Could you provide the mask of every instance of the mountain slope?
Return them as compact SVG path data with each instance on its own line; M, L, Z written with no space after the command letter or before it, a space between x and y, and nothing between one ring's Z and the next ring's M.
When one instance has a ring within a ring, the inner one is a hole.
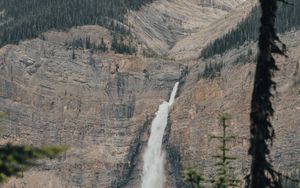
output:
M184 169L194 165L210 178L215 172L213 167L215 162L213 157L218 149L218 143L210 139L210 135L214 135L221 132L218 122L218 115L223 112L230 113L233 118L230 123L232 125L227 129L230 133L239 137L239 138L229 145L230 153L238 158L234 165L234 174L242 180L248 171L250 158L247 154L249 134L249 117L251 96L254 77L256 50L248 57L237 63L236 60L250 49L256 48L256 43L250 43L239 48L230 50L219 57L215 57L205 61L201 61L190 67L188 76L183 91L175 103L170 119L170 139L168 145L179 154L179 158ZM289 59L279 56L275 57L280 70L276 72L275 77L277 84L277 91L274 95L273 102L274 103L275 115L272 120L276 133L276 137L271 152L271 156L275 167L286 172L292 171L300 167L300 139L298 135L300 134L300 117L299 119L300 108L300 31L297 31L284 34L281 38L287 45ZM203 72L205 63L222 62L227 62L221 72L213 79L207 79L198 76Z
M256 1L230 0L199 0L159 0L141 7L139 3L152 1L100 1L108 3L119 2L105 8L117 7L121 14L112 13L111 20L127 30L131 27L132 37L138 39L140 43L138 47L154 51L155 58L147 58L140 56L115 54L111 51L104 52L82 47L75 48L71 45L65 45L81 39L87 39L98 44L103 39L106 44L110 45L117 31L116 27L104 24L106 28L95 25L88 25L76 27L62 31L44 29L40 38L22 41L15 45L6 45L0 49L0 111L9 112L10 116L0 123L2 131L0 143L46 145L67 144L71 148L57 161L43 161L43 165L24 174L24 178L12 179L3 187L50 188L96 187L131 188L140 187L143 160L142 155L149 136L149 126L159 104L168 97L175 82L180 81L179 95L172 110L164 141L167 157L166 172L169 178L165 188L188 187L181 180L181 170L186 167L195 166L209 175L213 174L212 168L213 161L211 157L216 144L209 142L209 135L218 131L217 118L219 111L226 110L233 115L232 132L241 135L242 139L232 145L232 149L239 157L236 174L242 174L241 169L247 170L248 113L254 66L255 47L254 43L231 50L220 56L205 60L196 61L202 49L205 45L229 31L251 11ZM281 71L276 78L279 83L278 93L279 97L275 99L277 114L274 123L278 132L273 155L277 164L284 166L288 169L294 164L299 164L299 138L294 136L299 133L299 87L300 33L296 32L287 34L283 39L290 49L290 59L279 58ZM202 74L207 64L221 63L226 62L221 72L214 75L215 79L203 79ZM102 24L97 21L93 10L90 14L79 19L80 24ZM17 23L10 22L12 18L0 16L0 25L8 21L12 30L19 27ZM75 0L74 3L82 3L84 13L89 13L91 9L97 11L97 6L87 5L80 0ZM28 18L35 15L34 11L30 13L17 13ZM132 10L128 12L128 21L122 16L127 12L128 6ZM4 0L11 7L16 1ZM63 10L71 0L64 0ZM120 2L132 2L138 6L124 4ZM120 40L128 40L119 33ZM32 11L38 5L31 4ZM70 28L71 24L61 28ZM6 15L3 10L0 15ZM250 48L253 52L248 54ZM42 0L30 0L36 2ZM54 0L48 2L59 2Z
M242 21L234 28L232 30L211 43L202 50L200 57L204 58L208 58L218 54L222 54L227 50L229 50L233 48L237 48L243 44L248 41L257 41L258 37L259 26L258 24L260 16L260 9L256 6L246 18ZM293 29L299 29L300 25L300 19L299 21L298 16L300 9L300 2L296 0L293 0L288 3L292 3L292 5L280 4L279 5L277 13L276 28L277 32L282 33L289 31Z
M144 43L150 48L160 54L166 54L175 44L179 44L180 39L187 37L192 34L201 31L209 25L225 15L243 2L245 0L236 0L228 1L216 0L212 1L204 0L199 1L195 0L186 1L182 0L158 0L144 7L138 11L131 11L129 14L129 22L134 26L133 30L138 39Z
M203 47L204 47L218 38L228 32L247 16L255 5L257 1L255 0L248 0L238 6L227 14L219 19L216 20L210 24L206 27L202 28L198 31L178 41L174 47L169 51L169 56L178 59L185 59L190 60L197 59Z
M122 22L126 20L125 16L128 10L137 10L144 4L152 2L152 0L113 0L115 1L107 0L50 0L46 1L40 0L2 0L0 3L0 46L11 43L15 43L25 39L35 38L39 36L44 32L55 29L60 30L68 29L74 26L98 24L99 25L107 27L114 31L120 32L123 29L116 27L114 21Z

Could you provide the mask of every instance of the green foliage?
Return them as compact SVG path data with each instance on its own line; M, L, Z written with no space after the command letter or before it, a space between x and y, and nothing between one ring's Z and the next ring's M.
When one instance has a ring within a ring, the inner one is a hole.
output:
M282 187L285 188L300 188L300 170L298 169L295 170L288 174L288 177L283 177L282 183Z
M238 24L237 27L232 30L221 37L217 39L208 45L203 49L199 58L204 58L206 59L212 57L217 54L222 54L231 49L239 47L248 41L257 41L259 34L259 21L261 13L260 12L260 8L256 5L251 12L248 17ZM276 24L277 32L282 33L290 30L294 28L299 28L300 26L299 12L300 12L300 0L290 0L287 2L293 3L293 5L279 5L278 9L277 14Z
M104 52L105 52L109 49L108 48L106 44L103 39L102 37L101 42L98 46L96 43L95 43L91 41L89 37L88 37L84 39L83 38L75 39L74 40L70 42L66 42L65 45L65 46L70 47L72 47L73 51L75 49L86 49L94 51L94 50L98 50ZM73 54L74 54L73 52L72 56L73 58ZM74 57L73 59L75 59Z
M231 119L231 115L227 113L224 113L220 115L219 120L219 124L222 128L222 135L211 135L210 138L212 139L216 139L221 143L219 147L219 151L216 155L212 156L217 160L215 164L216 170L216 174L213 179L209 180L205 180L205 179L199 172L194 169L191 168L184 171L183 178L186 183L190 183L193 188L202 188L204 183L208 182L212 183L212 187L215 188L220 188L239 187L240 185L240 180L237 180L239 179L233 177L231 173L232 168L230 164L232 161L236 160L236 158L231 156L228 154L229 150L228 146L228 142L233 140L237 138L236 137L231 135L227 135L227 131L226 129L229 125L226 123Z
M5 112L0 111L0 118L2 118L6 116L8 114Z
M128 9L137 10L144 4L152 2L154 0L46 0L0 0L0 11L5 10L5 15L0 17L0 46L1 46L11 43L15 43L25 39L36 38L44 32L52 29L63 30L68 29L74 26L88 25L92 25L94 24L106 27L115 32L123 34L127 34L131 31L117 22L126 22L125 16L128 10Z
M60 147L51 147L33 148L29 146L14 146L9 144L4 146L0 147L0 183L3 183L8 177L15 176L20 176L22 172L33 166L35 166L39 163L36 162L37 159L48 158L52 159L57 156L60 152L66 151L67 148L62 146Z
M143 49L143 55L144 57L155 58L160 58L161 56L153 50L149 48L145 49Z
M255 63L255 58L252 58L252 53L253 55L252 49L249 49L247 53L248 54L243 54L243 53L239 55L233 63L233 64L237 65L238 64Z
M183 173L183 178L184 182L188 183L194 188L204 188L204 186L202 185L205 180L202 175L202 174L197 171L197 170L190 168L186 170Z
M23 172L29 169L30 167L37 166L38 164L37 160L41 159L46 158L52 159L56 157L61 153L67 150L67 146L46 147L48 146L37 148L38 147L24 146L16 146L9 144L5 145L0 146L0 184L4 183L7 178L14 176L19 177L17 176L21 176ZM7 113L0 111L0 118L4 117L8 114Z
M95 42L91 42L90 38L88 37L84 38L86 39L81 38L77 39L74 39L74 40L70 42L66 42L64 46L71 47L73 51L72 55L72 59L75 59L75 56L74 49L87 49L94 50L98 51L105 52L109 49L108 48L102 37L101 40L100 44L97 45Z
M74 48L75 49L82 49L86 48L86 45L88 38L84 39L80 38L78 39L74 39L74 40L70 42L66 42L65 45L65 46Z
M103 52L105 52L109 49L108 48L105 42L104 41L103 37L101 38L101 42L97 47L97 49Z
M214 178L213 183L213 187L215 188L219 188L238 187L239 185L239 181L230 174L230 169L232 169L233 168L229 165L232 161L236 160L236 158L229 155L228 153L229 149L227 146L229 141L230 141L236 138L235 136L231 136L227 135L227 131L226 128L230 125L227 125L227 121L231 119L231 116L227 113L225 113L220 115L219 122L220 120L220 125L222 128L222 135L218 136L214 135L210 137L213 139L217 139L221 144L219 147L219 153L213 157L217 159L217 163L216 161L215 166L217 168L216 172L217 172Z
M224 63L222 62L218 63L206 63L203 72L198 75L198 79L203 78L208 79L212 79L218 76L223 68L224 67Z
M111 50L115 51L116 53L127 54L131 54L129 55L135 54L137 50L136 49L136 48L130 41L126 43L122 37L118 38L115 34L113 37L113 39L111 45Z
M232 116L228 113L222 113L219 117L220 124L223 128L225 126L226 128L226 121L230 120L231 118L232 120Z

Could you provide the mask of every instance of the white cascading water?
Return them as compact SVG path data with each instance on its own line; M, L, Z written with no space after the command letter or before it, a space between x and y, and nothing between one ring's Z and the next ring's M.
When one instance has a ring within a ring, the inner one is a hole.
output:
M178 88L179 83L177 82L174 87L170 97L169 102L164 101L159 107L158 111L156 112L156 116L152 122L151 128L151 132L146 150L144 156L144 161L142 181L142 188L163 188L164 183L165 179L164 172L164 153L162 150L162 142L165 129L167 125L169 110L174 101Z

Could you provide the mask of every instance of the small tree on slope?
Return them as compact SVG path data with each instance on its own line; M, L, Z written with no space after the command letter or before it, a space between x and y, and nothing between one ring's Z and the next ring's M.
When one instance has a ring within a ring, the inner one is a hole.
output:
M228 126L227 122L230 118L229 114L223 113L220 117L220 125L222 128L222 135L220 136L214 136L216 135L211 136L211 138L219 140L221 144L219 147L219 153L213 157L217 159L217 163L215 165L217 169L217 173L213 181L213 187L216 188L238 187L239 180L238 180L234 178L230 175L230 171L232 168L229 164L234 160L236 160L236 158L229 155L228 153L229 149L228 146L228 142L234 139L236 139L236 137L231 135L227 135L227 130L226 130Z
M231 135L227 135L227 126L228 128L227 122L230 118L230 114L225 113L221 115L220 114L219 124L222 128L222 135L218 136L219 135L213 135L209 138L216 139L222 144L218 147L219 149L219 154L212 156L217 159L217 161L215 165L217 173L214 178L215 179L209 180L205 179L203 175L196 170L191 168L184 171L184 181L188 183L193 187L191 188L203 188L205 184L209 183L210 184L211 182L214 188L219 188L238 187L240 181L237 179L233 178L230 174L230 170L232 170L232 168L229 163L236 159L235 157L229 156L228 151L229 153L228 142L235 139L236 139L236 137Z

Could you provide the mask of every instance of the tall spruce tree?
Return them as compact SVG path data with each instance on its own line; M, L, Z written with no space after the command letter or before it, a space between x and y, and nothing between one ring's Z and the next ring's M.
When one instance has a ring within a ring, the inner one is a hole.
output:
M252 96L250 118L251 122L250 129L250 143L249 154L252 158L250 174L247 178L247 187L252 188L281 188L281 179L273 169L272 165L268 158L270 152L269 145L273 140L275 136L275 132L272 124L270 120L274 113L271 101L272 94L271 89L276 89L276 84L272 79L274 71L278 70L271 52L276 52L281 54L285 53L275 43L276 41L281 43L284 50L285 46L281 42L278 37L275 30L275 25L277 6L277 0L260 0L260 6L262 11L260 31L258 47L259 48Z
M216 174L213 179L207 179L200 173L196 170L192 168L185 170L183 176L184 181L189 184L193 188L201 188L205 187L204 185L212 184L212 188L220 188L239 187L240 181L231 174L231 170L233 169L230 164L232 161L236 160L236 157L230 156L229 153L228 142L238 138L236 136L227 134L227 129L229 125L227 124L231 117L228 113L220 114L219 124L222 128L222 135L211 135L210 138L212 139L216 139L222 144L218 147L219 151L217 155L212 156L218 160L215 164L216 170Z
M222 135L216 136L218 135L212 135L211 137L212 139L216 139L221 143L219 147L219 154L212 156L217 159L217 161L215 165L217 169L217 172L213 180L213 187L216 188L221 188L238 187L239 180L233 177L230 173L230 170L233 168L229 165L232 161L236 160L236 157L230 156L228 153L229 149L228 146L228 142L233 140L236 139L236 136L230 135L227 134L227 129L229 125L227 123L231 117L230 116L229 114L225 113L221 115L220 116L219 123L222 128Z
M97 49L103 52L106 52L108 49L105 42L104 41L103 36L101 39L101 43L99 44L97 48L99 48Z

